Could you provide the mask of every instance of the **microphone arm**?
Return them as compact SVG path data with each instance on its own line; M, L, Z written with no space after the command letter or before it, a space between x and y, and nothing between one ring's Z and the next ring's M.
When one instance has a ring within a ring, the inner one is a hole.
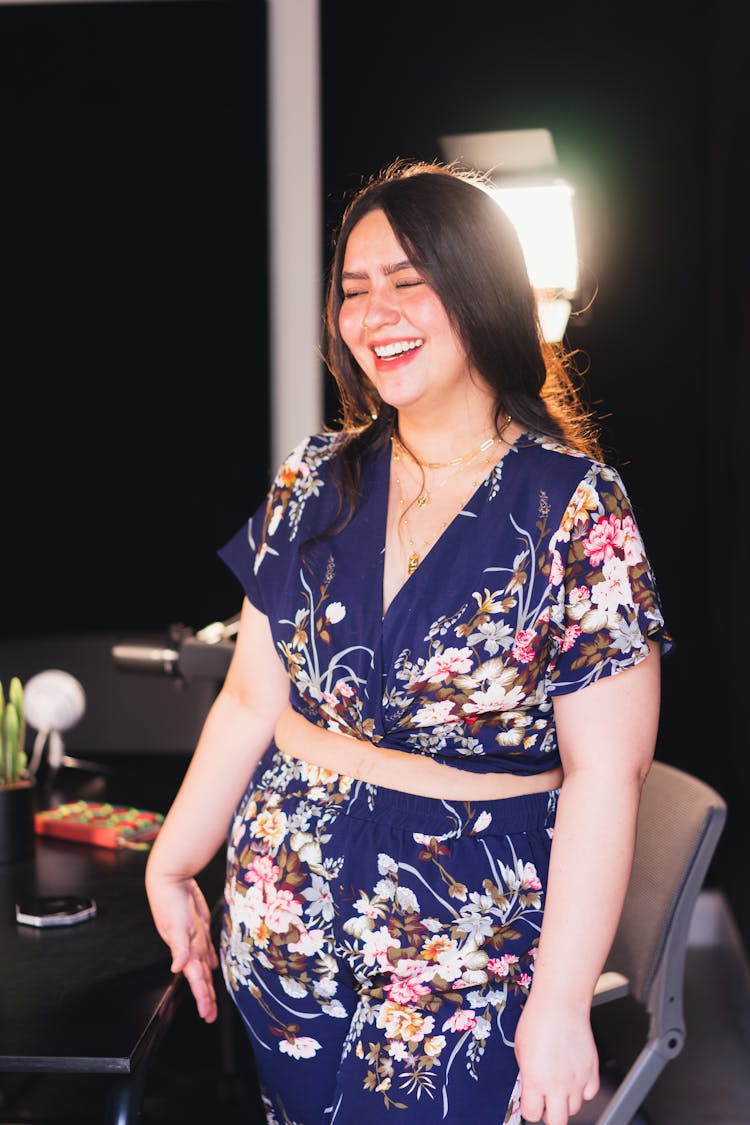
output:
M207 678L222 681L227 671L235 648L235 638L239 628L239 614L223 622L214 622L197 631L180 624L171 626L169 630L169 643L163 645L121 643L113 645L111 652L114 662L121 670L172 676L188 681Z

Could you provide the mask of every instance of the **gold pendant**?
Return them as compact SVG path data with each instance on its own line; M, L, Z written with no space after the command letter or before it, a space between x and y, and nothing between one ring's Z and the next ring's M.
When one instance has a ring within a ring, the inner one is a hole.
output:
M420 562L420 558L416 551L412 551L408 557L407 570L408 575L410 576L415 572L418 567Z
M422 508L429 503L431 498L428 491L423 492L417 497L416 502L417 507L421 509Z

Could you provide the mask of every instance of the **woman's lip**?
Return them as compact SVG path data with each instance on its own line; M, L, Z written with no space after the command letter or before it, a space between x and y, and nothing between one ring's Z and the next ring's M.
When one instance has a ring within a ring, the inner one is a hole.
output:
M415 348L391 357L379 357L373 350L372 354L375 367L379 372L393 371L409 364L420 352L422 348Z
M424 339L420 337L411 338L400 336L389 339L382 339L370 345L376 368L382 371L402 366L402 361L407 362L424 347ZM402 351L396 354L382 357L377 354L376 348L382 350L393 345L404 345L402 344L412 345L407 347Z

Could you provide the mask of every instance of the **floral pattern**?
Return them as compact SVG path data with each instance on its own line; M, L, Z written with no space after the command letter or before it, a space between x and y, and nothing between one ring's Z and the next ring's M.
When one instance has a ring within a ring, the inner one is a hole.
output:
M345 530L319 543L311 558L301 561L299 546L315 540L336 515L338 496L329 475L336 448L336 435L323 435L302 444L280 470L264 504L220 553L242 581L247 596L268 614L280 658L290 674L293 705L314 724L478 771L540 772L560 764L552 704L555 694L576 690L633 665L647 655L649 638L671 648L652 572L621 477L613 468L537 438L520 441L493 470L399 592L384 617L381 611L382 568L390 452L382 449L365 464L362 503Z
M511 1052L515 1024L532 981L557 792L531 798L536 816L515 833L498 821L498 808L514 803L455 804L397 795L406 810L389 808L394 795L276 752L264 762L235 816L229 840L225 915L221 952L224 977L256 1042L269 1122L291 1120L271 1091L284 1087L272 1078L282 1058L303 1065L330 1049L330 1029L321 1034L319 1024L341 1021L336 1050L358 1092L375 1098L383 1109L412 1110L424 1099L448 1110L454 1091L461 1103L465 1087L488 1077L502 1101L502 1083L496 1055L505 1048L507 1122L521 1122L511 1096L516 1075ZM364 832L372 836L373 846L356 847ZM421 808L429 807L427 822L420 824ZM467 843L474 860L467 867Z

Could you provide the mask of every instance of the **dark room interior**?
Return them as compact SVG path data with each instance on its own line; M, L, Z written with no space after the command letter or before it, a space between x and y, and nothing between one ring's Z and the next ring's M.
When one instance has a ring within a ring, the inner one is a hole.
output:
M167 811L218 683L121 670L110 655L118 641L160 644L240 612L239 588L216 551L259 504L275 471L270 442L267 149L267 6L264 0L135 0L0 4L0 91L4 296L0 470L6 525L0 573L0 681L63 667L84 683L89 706L67 741L69 751L110 771L123 801ZM332 233L347 194L397 156L439 160L441 135L544 127L554 138L561 169L575 186L580 258L595 297L585 315L571 317L567 340L585 359L587 393L602 423L608 458L618 466L636 508L676 647L665 663L657 759L695 774L727 799L728 818L706 878L706 890L722 895L744 952L750 947L750 885L743 809L750 801L750 766L744 726L743 563L748 551L748 521L742 514L750 324L750 290L744 265L750 246L746 201L750 123L747 44L735 5L540 6L385 0L368 9L339 0L320 0L323 261L329 263ZM143 1123L261 1121L241 1028L221 1039L182 1002L147 1089ZM0 1122L95 1121L105 1084L83 1097L72 1079L53 1083L1 1074ZM662 1099L647 1125L750 1122L750 1100L723 1117L661 1115ZM336 424L333 387L320 363L327 424ZM748 1062L750 1023L735 1044Z

